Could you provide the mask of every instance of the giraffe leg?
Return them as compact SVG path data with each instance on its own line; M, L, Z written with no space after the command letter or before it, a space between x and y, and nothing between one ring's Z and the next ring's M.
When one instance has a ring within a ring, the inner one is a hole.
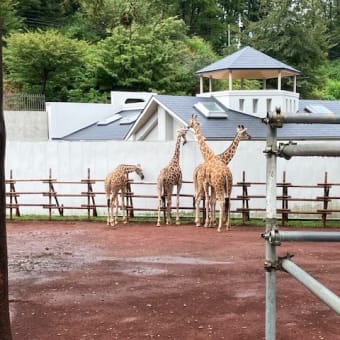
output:
M167 193L166 202L166 223L167 225L171 224L171 191Z
M113 220L111 225L114 226L118 224L118 207L119 203L118 198L118 193L113 201L112 199L112 201L114 205L112 206L113 212Z
M227 197L226 202L226 230L231 230L231 226L230 213L230 197Z
M195 223L197 227L199 227L201 226L200 221L200 202L202 198L201 195L201 193L199 193L195 195Z
M219 222L217 231L220 232L221 232L221 230L224 218L224 205L225 207L224 201L224 197L219 197L219 199L218 200L220 209L219 214Z
M211 227L215 227L216 225L216 197L215 192L213 188L211 188L210 201L209 199L210 217L210 222L209 226Z
M160 216L161 206L162 200L160 195L158 198L158 214L156 226L159 227L160 227Z
M111 221L111 203L110 196L108 196L107 199L107 225L110 225Z
M177 189L176 204L176 225L180 225L179 208L179 194L180 196L181 185L179 185L181 184L177 185Z
M209 192L207 187L205 187L205 194L206 210L206 214L205 225L203 226L208 227L210 223L209 208L210 203L209 202L210 198L209 197Z

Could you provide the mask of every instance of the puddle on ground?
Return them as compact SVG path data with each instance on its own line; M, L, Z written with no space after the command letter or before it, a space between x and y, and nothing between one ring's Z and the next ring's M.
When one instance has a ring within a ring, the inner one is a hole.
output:
M199 258L194 257L176 256L148 256L146 257L123 257L125 258L118 257L108 258L106 257L101 260L110 260L126 262L131 262L150 263L173 264L177 264L200 265L213 265L220 264L222 265L235 263L232 261L216 261Z

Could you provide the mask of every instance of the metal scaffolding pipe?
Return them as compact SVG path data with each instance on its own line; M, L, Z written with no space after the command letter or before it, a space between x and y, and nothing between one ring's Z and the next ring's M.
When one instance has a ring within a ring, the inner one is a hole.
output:
M277 129L268 124L266 150L270 150L274 152L267 152L266 155L266 232L268 233L276 229L276 199L277 195L276 191L277 173L277 159L276 155L277 145ZM274 267L277 261L276 246L270 243L269 240L266 240L265 251L265 265L266 271L265 275L266 291L265 325L265 340L275 340L276 332L276 271Z
M301 283L315 295L325 303L338 314L340 314L340 298L327 288L321 284L312 277L293 262L288 259L283 259L281 263L282 268L289 273L296 279Z
M296 143L288 142L290 143L280 143L278 149L278 157L284 157L285 159L289 159L294 156L317 156L336 157L340 157L340 144L325 144L319 143L307 144L303 144L299 145Z
M312 124L340 124L340 114L319 114L299 113L283 114L280 112L274 112L276 113L269 112L266 119L268 123L278 126L282 126L283 123L292 123L297 124L295 123Z
M271 243L283 242L287 241L306 242L340 242L340 232L306 231L274 231L269 234L269 239Z

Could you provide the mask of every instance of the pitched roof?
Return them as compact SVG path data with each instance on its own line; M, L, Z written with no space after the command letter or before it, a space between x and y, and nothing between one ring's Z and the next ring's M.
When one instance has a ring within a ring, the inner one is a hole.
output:
M230 110L224 106L214 98L179 96L163 95L159 95L154 97L161 105L165 107L177 116L183 122L188 123L193 114L197 115L200 123L202 132L207 140L213 140L232 139L234 136L238 125L243 125L248 128L249 133L255 138L263 138L263 124L260 118L248 115L243 113ZM200 102L215 102L224 109L228 116L227 118L208 118L195 108L195 104Z
M253 79L262 79L277 78L278 71L282 71L282 76L290 76L299 74L300 71L261 52L251 47L247 46L242 49L199 70L195 73L198 75L215 78L226 78L227 71L232 71L233 77L234 79L238 78Z
M254 140L265 140L267 136L267 128L260 118L226 108L219 102L217 104L223 107L228 116L227 118L207 118L193 106L199 102L213 101L217 102L214 97L207 98L201 97L173 96L163 95L159 95L154 97L159 103L177 117L181 122L189 122L190 118L192 114L197 114L201 127L202 132L207 140L230 140L234 137L236 129L238 125L244 125ZM286 124L277 130L278 139L284 140L288 140L292 139L301 140L307 139L322 140L326 139L339 140L340 136L340 124L332 124L331 126L327 124ZM340 108L340 100L338 104ZM340 114L340 110L336 113Z
M81 140L124 140L129 131L138 117L142 110L141 108L137 110L124 110L119 112L105 120L94 123L88 126L63 137L62 139L71 141L72 140L78 141ZM117 117L116 121L114 117Z

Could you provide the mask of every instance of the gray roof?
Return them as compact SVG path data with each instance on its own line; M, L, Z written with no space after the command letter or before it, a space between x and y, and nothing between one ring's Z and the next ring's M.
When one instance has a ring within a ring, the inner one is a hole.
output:
M219 102L212 98L180 96L162 95L158 95L154 97L156 100L179 117L184 122L188 123L193 114L197 115L200 123L202 132L207 140L217 140L232 139L234 136L238 125L243 125L248 128L248 132L255 138L263 138L263 124L260 118L255 117L239 112L231 110L225 107ZM224 108L229 118L207 118L193 106L199 102L210 102L212 101L218 103L218 105Z
M183 122L189 122L190 118L192 114L197 114L201 127L202 132L207 140L230 140L234 137L236 129L238 125L244 125L254 140L265 140L267 135L267 128L260 118L256 117L240 112L224 108L228 116L227 118L207 118L193 106L200 101L216 101L213 97L209 98L197 97L178 96L158 95L154 99L178 116ZM298 140L311 139L320 140L327 139L340 140L340 124L286 124L277 130L278 139L285 140ZM340 100L337 104L340 105ZM221 103L217 103L221 106Z
M137 117L138 117L142 110L127 110L121 111L115 114L121 116L121 118L115 121L102 125L97 122L63 137L62 139L71 141L72 140L78 141L81 140L124 140L124 139L133 125Z
M196 74L201 75L214 73L227 70L265 70L286 71L286 75L292 75L301 73L296 69L265 54L251 47L247 46L240 50L201 69L196 72Z

